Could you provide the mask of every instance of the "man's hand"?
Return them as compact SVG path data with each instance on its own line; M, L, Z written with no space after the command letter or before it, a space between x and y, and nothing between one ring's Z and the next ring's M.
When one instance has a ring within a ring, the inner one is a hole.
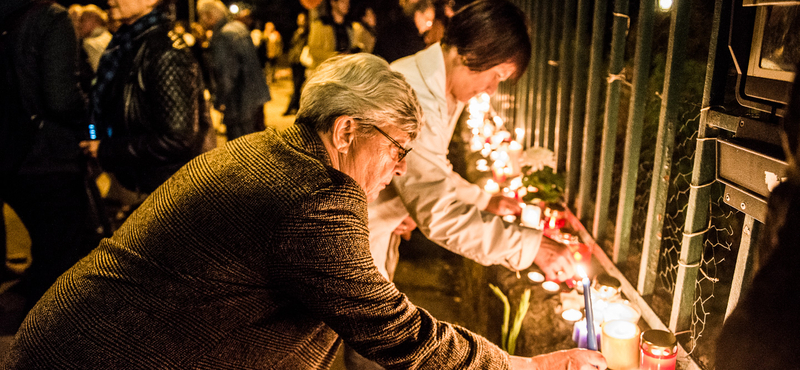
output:
M89 140L85 141L82 141L78 144L85 154L93 158L97 158L98 154L98 150L100 142L100 140Z
M543 370L547 369L560 370L603 370L607 369L607 363L601 353L585 349L574 349L554 352L548 354L527 358L528 357L509 356L511 370Z
M406 241L410 240L411 234L413 230L418 226L413 219L408 215L397 228L393 232L393 234L399 235Z
M576 263L568 246L557 242L543 235L540 247L534 259L534 263L544 272L547 280L557 281L561 282L571 278L575 275L576 271L575 267Z
M501 216L512 215L521 213L521 208L518 201L516 199L505 196L501 194L498 194L491 197L485 211Z

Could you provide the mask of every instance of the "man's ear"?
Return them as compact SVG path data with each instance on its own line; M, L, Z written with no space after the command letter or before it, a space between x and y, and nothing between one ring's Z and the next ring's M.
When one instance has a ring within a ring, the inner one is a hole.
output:
M331 129L333 144L336 149L343 154L347 153L351 144L355 138L357 126L358 126L353 117L344 115L336 118L336 119Z

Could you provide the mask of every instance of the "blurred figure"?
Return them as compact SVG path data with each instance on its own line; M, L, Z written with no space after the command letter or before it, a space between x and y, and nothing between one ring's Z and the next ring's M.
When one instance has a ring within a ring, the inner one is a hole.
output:
M454 14L453 5L454 7L454 0L434 0L435 16L431 27L424 35L424 39L426 47L438 42L443 38L446 27L449 20Z
M353 52L354 44L353 26L351 22L347 21L347 17L350 10L350 0L324 0L324 6L323 11L318 20L313 20L310 25L308 45L313 62L308 68L312 71L324 61L333 56L341 54L348 54Z
M293 115L297 113L299 106L301 91L305 79L306 67L300 62L300 57L308 41L308 29L307 14L301 11L297 16L297 27L292 36L290 49L288 53L288 60L292 72L293 86L293 92L289 103L283 116Z
M94 4L90 4L83 7L83 12L81 13L78 31L82 41L82 45L87 55L88 59L93 71L96 72L101 57L112 37L106 26L108 18L106 12Z
M220 0L200 0L197 5L199 21L206 29L213 30L209 43L211 83L211 92L215 108L224 114L222 123L226 126L226 134L229 141L250 133L260 131L265 128L264 104L271 100L269 88L260 67L255 47L251 39L249 30L241 21L229 21L229 11Z
M0 89L5 95L0 101L0 162L0 201L5 201L14 209L30 235L32 262L19 287L29 309L60 275L97 245L105 230L97 230L93 224L88 187L97 185L87 179L87 164L78 143L86 134L86 99L80 90L76 67L79 47L72 22L66 9L52 2L25 0L6 0L0 8L0 26L3 36L0 40ZM5 251L0 271L5 275Z
M372 7L368 7L363 10L363 14L359 19L359 21L352 23L353 29L354 51L371 53L373 52L376 40L376 17Z
M113 37L99 64L97 81L94 85L92 99L92 121L98 138L80 143L87 154L97 159L104 170L112 174L124 188L138 195L139 202L159 186L184 164L214 144L209 134L210 120L203 92L204 88L199 65L183 39L173 31L174 26L168 15L168 0L156 4L132 0L111 0L109 14L123 24Z
M262 36L263 43L266 54L266 61L264 69L268 84L272 83L275 77L275 73L278 63L279 58L283 55L283 41L281 35L275 28L274 22L266 22L264 28Z
M91 92L91 88L92 82L95 76L95 70L89 61L89 57L86 51L83 47L79 47L78 66L79 81L81 89L85 96L89 96ZM82 38L80 30L81 26L81 16L83 12L83 6L79 4L71 4L68 9L68 13L73 25L75 34L78 40L78 44L82 45Z
M390 63L400 58L414 54L427 46L422 35L432 27L435 14L435 10L432 0L401 0L393 4L384 15L378 19L376 39L373 53L384 58Z

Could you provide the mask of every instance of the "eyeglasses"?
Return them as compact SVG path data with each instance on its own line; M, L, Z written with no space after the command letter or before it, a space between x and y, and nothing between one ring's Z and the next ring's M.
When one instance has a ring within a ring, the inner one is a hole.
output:
M397 161L399 162L403 160L408 154L412 149L412 148L407 149L402 146L394 139L385 132L379 128L375 125L370 125L374 128L385 137L394 145L398 148L398 157Z

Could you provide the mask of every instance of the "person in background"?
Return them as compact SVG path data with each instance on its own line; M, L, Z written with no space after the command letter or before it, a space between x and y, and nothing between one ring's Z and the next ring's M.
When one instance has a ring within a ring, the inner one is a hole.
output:
M415 90L423 108L427 123L420 133L415 150L408 155L408 169L405 174L394 178L392 182L369 207L370 246L375 264L387 279L392 279L399 258L398 249L400 237L417 226L428 239L451 251L484 265L500 265L515 271L524 270L534 262L543 270L549 280L565 280L575 275L575 261L567 247L543 236L541 231L505 223L502 216L520 212L518 202L501 194L493 196L455 173L447 158L448 147L458 119L466 102L482 93L493 94L501 81L521 76L529 64L531 45L525 13L506 0L478 0L464 7L452 17L441 44L437 43L413 55L396 61L390 66L403 74ZM353 364L348 369L370 368L355 355L348 355Z
M93 71L96 72L101 57L112 37L111 34L106 27L108 18L106 12L94 4L90 4L83 7L83 12L81 13L78 31L79 35L82 40L82 46L86 53Z
M324 61L333 56L341 54L348 54L353 52L354 44L354 39L352 23L346 19L350 10L350 0L323 0L323 10L317 19L312 21L310 25L308 45L313 62L308 68L312 71Z
M91 86L95 76L95 70L89 61L89 57L86 51L83 47L79 47L78 66L79 81L82 92L88 97L91 93ZM82 39L80 30L81 26L80 22L83 9L83 5L77 4L71 4L68 9L68 13L73 25L74 31L80 46L82 43Z
M758 248L755 252L754 263L755 272L752 283L742 286L747 287L733 311L726 319L716 343L715 369L722 370L754 369L773 370L797 368L795 350L800 342L800 321L796 317L800 309L800 300L791 283L780 283L797 281L800 276L797 267L800 262L800 228L800 130L800 78L795 77L792 93L782 127L782 133L787 165L786 179L774 188L769 196L765 222L758 239ZM793 70L800 71L800 61Z
M203 93L204 89L199 65L182 38L173 31L174 26L168 15L169 1L111 0L109 13L112 18L120 20L123 24L113 36L100 62L92 96L92 123L98 139L80 142L85 152L97 160L102 168L113 175L124 188L136 194L140 202L187 162L214 145L209 136L210 119Z
M511 356L486 339L453 324L442 322L415 306L376 270L368 251L367 205L394 176L405 172L407 147L421 129L422 112L412 89L399 73L392 72L386 62L372 54L337 56L323 63L305 86L295 125L281 132L269 128L197 157L158 189L115 234L63 275L25 320L6 357L2 369L59 368L108 369L131 367L169 369L208 368L243 369L329 369L342 340L388 368L421 369L606 369L601 353L578 348L530 358Z
M199 0L197 6L199 21L206 29L213 30L209 43L210 69L212 84L211 92L215 108L223 113L223 123L226 128L227 139L231 141L246 134L263 130L265 126L264 104L271 100L270 92L258 59L248 28L241 21L229 20L229 11L220 0Z
M296 23L297 27L292 36L290 48L288 54L288 59L292 73L293 85L293 92L289 103L283 116L294 115L298 110L302 87L305 80L306 67L300 62L300 57L308 41L308 29L307 14L301 11L297 16Z
M352 22L353 30L353 41L354 45L353 50L359 52L363 52L372 53L374 48L375 42L376 41L375 37L376 18L375 13L371 7L367 7L362 10L362 14L357 22Z
M393 3L389 10L377 20L375 47L373 53L384 58L390 63L400 58L411 55L427 47L422 35L432 26L435 15L435 10L432 0L399 0L399 2Z
M0 7L0 89L4 94L0 102L0 204L5 202L15 211L30 236L32 262L16 287L24 298L26 312L63 272L88 253L105 233L92 224L92 211L88 187L97 185L87 179L87 164L78 143L87 134L86 111L86 98L81 92L77 73L79 44L67 10L54 2L26 0L5 0ZM1 274L6 276L5 252L3 248ZM0 237L4 247L6 237L4 232ZM0 225L4 222L0 211Z
M454 14L453 5L454 7L454 0L434 0L435 16L431 27L424 35L424 39L426 47L438 42L443 38L446 27L449 20Z
M281 35L276 29L274 23L270 22L266 22L262 36L262 42L265 46L266 58L265 68L265 73L268 83L271 84L274 80L279 58L283 55L283 41Z

